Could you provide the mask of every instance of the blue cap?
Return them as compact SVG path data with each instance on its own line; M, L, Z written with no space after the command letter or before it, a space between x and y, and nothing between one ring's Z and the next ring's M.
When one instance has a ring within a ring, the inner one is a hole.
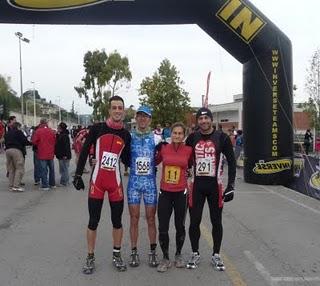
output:
M140 106L136 112L137 113L142 112L146 114L151 117L152 115L152 111L150 107L145 105L141 105L143 106Z

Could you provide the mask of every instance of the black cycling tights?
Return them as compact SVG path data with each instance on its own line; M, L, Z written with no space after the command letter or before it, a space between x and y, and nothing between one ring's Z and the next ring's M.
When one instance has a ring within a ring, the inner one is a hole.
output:
M103 200L100 199L88 198L89 220L88 228L93 231L97 229L100 220L102 207L103 205ZM111 220L114 228L118 229L122 228L122 224L121 222L124 204L124 200L117 202L110 202L111 214Z
M196 253L199 249L200 227L202 216L203 209L206 198L208 203L210 213L210 217L212 225L212 235L214 247L213 248L213 253L219 253L220 251L223 233L222 220L222 208L219 208L218 201L218 191L213 189L208 190L197 188L193 190L193 206L189 209L190 215L190 220L189 235L191 243L192 251Z
M170 218L173 210L174 212L174 216L176 232L176 254L180 254L184 243L186 233L185 230L185 221L187 206L187 196L184 191L176 192L167 192L161 190L159 196L158 209L159 231L159 240L160 246L162 250L164 258L169 259L169 234L168 236Z

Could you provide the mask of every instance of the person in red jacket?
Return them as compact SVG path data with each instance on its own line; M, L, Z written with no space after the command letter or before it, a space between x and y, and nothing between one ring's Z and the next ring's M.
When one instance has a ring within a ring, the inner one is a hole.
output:
M48 127L47 120L45 119L41 119L40 124L34 134L32 138L32 144L36 146L37 150L37 159L39 160L40 174L42 186L41 187L42 190L49 190L49 186L54 189L55 185L54 161L55 143L56 137L54 131ZM49 181L48 178L48 170L49 172Z
M158 147L157 158L157 163L162 161L162 173L160 185L158 208L159 232L159 243L163 253L163 258L157 268L157 272L165 272L171 267L171 263L169 259L169 236L168 234L170 218L173 210L175 217L176 240L175 267L180 268L185 267L185 263L182 257L181 252L184 242L186 233L185 228L185 219L187 207L187 170L192 164L192 147L184 145L183 141L185 137L186 131L184 124L180 123L176 123L172 125L171 140L171 144L163 144Z

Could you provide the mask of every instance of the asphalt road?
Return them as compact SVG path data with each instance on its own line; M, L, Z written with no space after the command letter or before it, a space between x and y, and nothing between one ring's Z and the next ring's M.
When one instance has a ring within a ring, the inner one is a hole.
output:
M24 179L26 191L22 193L13 193L8 191L8 184L5 175L5 155L0 153L0 286L15 286L88 285L92 286L101 285L164 286L213 285L218 286L241 285L320 285L320 202L283 187L251 185L244 183L240 171L236 183L236 195L234 201L225 205L223 218L224 226L224 234L222 253L227 269L224 273L215 271L210 264L210 260L212 245L210 223L206 206L203 219L200 251L202 259L198 269L193 270L172 268L167 273L159 273L147 265L148 244L145 218L141 218L139 246L141 266L135 269L128 267L128 272L118 273L112 268L111 259L112 247L109 205L105 204L99 229L96 250L96 273L88 276L81 273L82 264L86 255L86 247L85 232L88 219L87 208L87 192L76 191L73 187L61 188L46 192L40 190L33 185L31 150L26 161L26 173ZM123 257L128 261L130 252L127 205L123 217L124 231ZM184 256L188 258L190 251L190 244L188 236L183 249ZM171 226L170 234L171 242L174 242L174 231ZM170 253L173 258L175 249L172 243ZM89 176L85 175L86 185Z

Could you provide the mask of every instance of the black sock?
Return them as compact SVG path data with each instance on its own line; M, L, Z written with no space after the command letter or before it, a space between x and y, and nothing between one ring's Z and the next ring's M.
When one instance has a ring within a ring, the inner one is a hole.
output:
M151 251L157 250L156 249L157 245L155 242L154 244L150 244L150 247Z
M121 247L113 247L113 255L115 256L119 256L120 255L120 251Z

